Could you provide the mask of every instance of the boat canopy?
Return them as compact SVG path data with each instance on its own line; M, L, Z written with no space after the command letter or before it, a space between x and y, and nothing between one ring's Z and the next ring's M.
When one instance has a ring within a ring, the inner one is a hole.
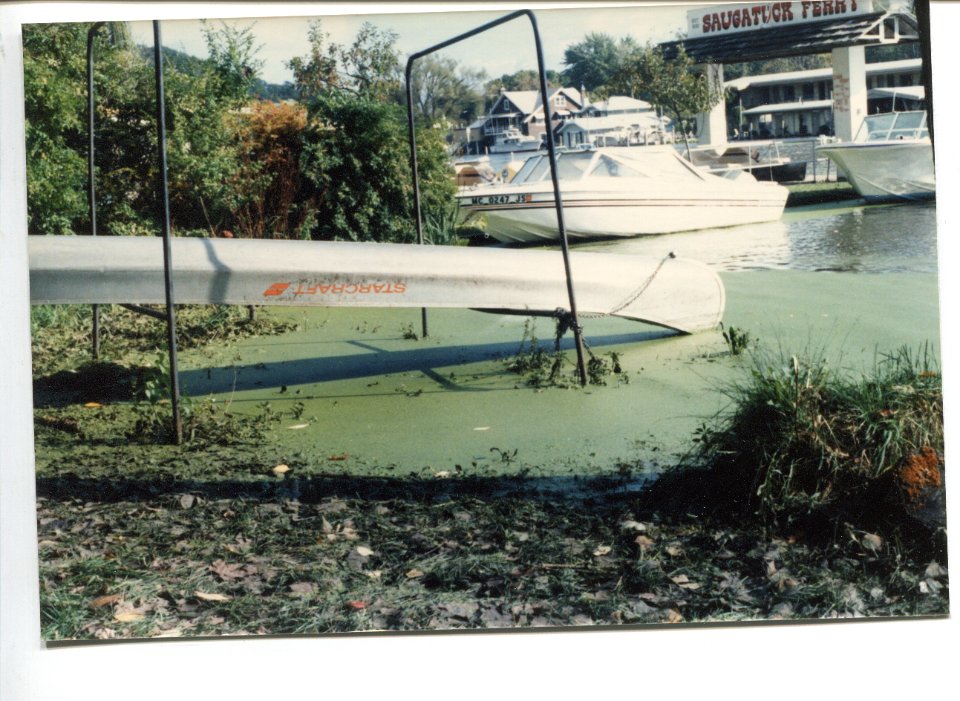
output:
M646 178L659 180L702 181L706 179L704 174L691 166L672 149L635 147L622 149L587 149L557 153L557 173L560 180L579 180L590 177ZM547 154L541 154L528 159L512 180L510 184L528 184L550 180L550 163Z
M861 142L907 140L925 139L929 137L929 131L927 127L927 111L907 111L905 112L890 112L867 116L861 126L854 141Z

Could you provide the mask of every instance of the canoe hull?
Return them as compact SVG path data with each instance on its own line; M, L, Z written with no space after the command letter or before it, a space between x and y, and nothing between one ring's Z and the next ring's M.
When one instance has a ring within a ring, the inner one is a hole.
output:
M547 315L569 306L562 256L558 251L547 251L367 243L241 240L176 238L171 241L176 304L293 305L369 307L428 307L471 308ZM705 265L666 254L662 258L585 252L570 254L579 313L611 314L689 333L716 327L722 317L725 301L723 285L716 273ZM31 296L32 303L84 304L103 303L164 304L162 239L153 237L30 236L29 241Z

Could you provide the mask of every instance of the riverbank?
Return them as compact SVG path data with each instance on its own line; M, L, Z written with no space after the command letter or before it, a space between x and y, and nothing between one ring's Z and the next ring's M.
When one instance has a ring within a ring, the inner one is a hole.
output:
M787 208L811 205L852 201L861 199L859 195L846 180L837 182L796 183L785 185L789 192L786 204Z
M37 461L44 634L47 639L391 629L615 624L941 614L947 611L946 576L929 546L911 545L857 527L830 541L703 512L703 501L643 503L643 484L689 452L700 427L727 404L723 388L748 371L747 355L735 355L720 332L681 337L616 319L585 319L585 334L593 353L608 364L600 386L533 386L507 367L525 339L551 347L553 324L457 310L430 313L431 336L420 339L419 314L372 310L271 310L267 315L295 328L284 333L213 342L184 352L180 364L196 436L182 449L156 442L150 431L168 414L164 403L129 403L131 385L150 377L151 352L128 358L127 396L87 397L81 380L69 394L47 395L37 409ZM813 350L854 374L891 349L939 343L935 275L755 271L722 274L729 295L725 325L786 356Z

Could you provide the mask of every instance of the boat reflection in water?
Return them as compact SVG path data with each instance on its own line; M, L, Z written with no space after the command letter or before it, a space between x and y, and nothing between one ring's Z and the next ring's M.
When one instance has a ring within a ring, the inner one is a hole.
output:
M738 171L727 177L719 177L696 168L680 157L672 147L651 146L595 149L564 152L557 155L557 165L563 201L566 230L570 239L625 237L774 221L780 218L789 192L777 183L759 182L748 173ZM558 231L549 159L545 153L529 158L510 182L461 188L458 197L462 212L469 216L483 214L487 219L487 235L502 242L529 242L557 240Z

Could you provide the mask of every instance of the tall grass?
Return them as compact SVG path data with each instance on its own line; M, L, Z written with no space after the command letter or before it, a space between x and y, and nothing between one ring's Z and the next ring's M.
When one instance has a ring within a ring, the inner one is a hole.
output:
M903 347L890 354L879 355L872 368L859 375L832 367L821 355L804 358L796 356L773 358L760 352L754 354L747 378L728 387L731 408L699 431L695 455L699 462L714 468L729 498L773 519L789 518L831 505L847 511L890 506L873 502L907 459L926 450L943 451L943 403L940 370L929 345L916 351Z

